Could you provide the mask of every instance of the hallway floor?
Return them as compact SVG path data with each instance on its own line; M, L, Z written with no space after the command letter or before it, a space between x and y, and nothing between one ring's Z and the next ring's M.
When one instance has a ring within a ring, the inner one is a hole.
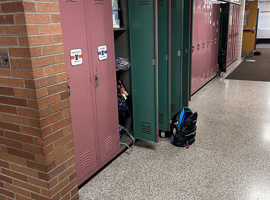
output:
M199 116L198 120L196 141L189 149L179 148L170 144L169 139L163 139L157 144L142 141L138 141L130 154L124 153L115 160L88 183L79 190L81 199L96 199L100 200L107 199L157 199L198 200L270 200L270 89L270 82L264 82L229 80L222 78L216 78L193 96L190 105L193 111L198 111Z

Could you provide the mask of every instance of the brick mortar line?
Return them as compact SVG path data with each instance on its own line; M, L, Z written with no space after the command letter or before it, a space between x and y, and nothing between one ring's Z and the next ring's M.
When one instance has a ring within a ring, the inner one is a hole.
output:
M45 34L37 34L33 35L35 34L31 35L5 35L7 34L0 35L2 37L18 37L18 38L30 36L30 37L33 36L51 36L58 35L62 35L62 33L49 33ZM1 28L1 24L0 26Z
M13 98L27 100L33 100L37 101L42 100L48 97L50 97L56 94L61 94L63 92L68 90L68 88L65 90L63 90L59 92L48 95L45 96L38 99L36 98L30 98L24 97L14 96L4 95L0 95L0 97L4 97ZM2 103L0 101L0 104L13 106L18 107L28 108L33 109L39 110L40 109L44 107L38 108L27 107L21 106L13 105ZM29 89L27 88L15 88L18 89ZM35 91L36 91L36 89L32 89ZM56 86L54 85L49 85L52 86ZM56 85L58 85L57 83ZM44 86L43 88L45 88ZM41 89L40 87L39 89ZM47 89L47 86L46 87Z
M46 86L41 88L35 89L37 88L32 88L18 87L12 86L0 85L0 87L10 88L17 89L24 89L31 90L35 91L46 87L47 88L48 86ZM41 98L45 98L45 97L49 95L47 95L44 97L32 99L31 98L19 97L13 95L13 96L6 95L2 94L0 94L0 96L8 97L15 98L13 97L17 98L29 100L40 100ZM50 86L48 87L59 85L63 83L67 83L67 81L63 81L59 82L55 83L57 84L53 84L49 85ZM20 78L17 80L33 80L33 79L26 79ZM2 77L5 78L14 79L16 78L10 77ZM17 106L20 107L25 107L23 106ZM4 104L5 103L0 103L0 104ZM48 77L50 76L47 76L44 78ZM59 93L55 93L53 94L57 94ZM18 105L14 105L12 106L16 106ZM37 79L34 79L34 81L35 80ZM0 78L2 78L1 76ZM6 103L5 105L7 105Z
M16 171L9 168L7 169L8 168L3 168L19 174L22 175L26 176L27 178L27 182L26 183L32 184L29 182L29 178L28 177L35 178L33 179L38 179L40 178L29 175L24 174L21 172ZM34 169L28 168L27 166L19 165L10 161L8 161L8 162L18 166L20 167L24 167L29 169L32 170L36 170ZM11 179L15 179L16 180L26 182L22 180L14 177L11 178L11 177L2 173L2 175L4 175L10 177ZM15 157L21 158L22 157L11 155ZM47 181L40 179L45 182L50 182L48 181ZM7 155L10 155L6 153L4 153ZM40 187L42 186L37 186Z
M70 190L70 194L71 192L72 191L76 188L78 188L78 185L76 186ZM79 195L79 193L74 194L76 195L71 196L71 199L77 195Z
M0 138L6 139L5 138L13 141L22 143L23 147L24 147L25 144L29 144L36 147L40 147L43 148L43 147L32 143L22 142L18 140L5 136L1 136ZM21 133L18 135L22 135L31 137L36 138L40 138L40 136L27 135L24 133L20 132L10 131L11 132L15 132L16 134ZM7 147L13 148L19 150L24 150L30 153L41 155L45 155L43 154L42 154L31 152L28 151L23 148L21 149L16 147L10 146L7 145Z
M70 107L65 107L67 108L64 108L60 110L45 116L46 117L38 118L41 120L45 119L55 114L60 112L61 110L61 112L69 108ZM46 127L42 127L41 129L47 128L49 126L44 126Z
M9 24L1 24L0 26L3 27L12 27L16 26L16 27L20 26L24 27L31 26L36 25L34 26L45 25L56 25L60 24L61 26L61 22L49 22L47 23L21 23L17 24L19 23ZM1 13L0 15L1 17Z
M9 170L13 172L15 172L21 175L23 175L27 177L27 182L17 178L8 176L8 175L2 173L3 176L10 177L12 179L13 179L24 182L31 184L28 177L34 178L35 179L39 179L39 177L37 177L30 175L22 173L23 172L16 171L12 169L8 168L4 168L4 169ZM40 172L47 175L58 167L61 165L59 165L57 166L50 171L48 172L44 172L37 169L33 169L28 167L24 165L19 165L16 163L12 163L14 162L3 160L6 162L10 163L19 167L23 167L33 171ZM37 163L45 166L45 167L53 161L51 161L45 164L37 162L37 161L30 161L35 162ZM75 155L73 155L73 156L64 162L64 163L67 162L75 157ZM68 167L67 168L66 170L70 168L75 165L77 164L75 162L74 164ZM66 152L67 153L68 153L74 149L75 148L73 148ZM47 183L51 181L47 181L42 179L41 180ZM12 156L16 157L21 158L21 157L13 155ZM58 158L64 154L61 154L61 155L56 158ZM38 186L38 187L43 188L45 187ZM9 155L8 153L4 153L4 154ZM58 176L57 179L57 180L59 184ZM60 175L59 173L57 176ZM63 173L62 171L61 175ZM27 160L26 158L25 160Z
M68 179L69 179L67 176L67 178L62 180L60 183L58 181L58 185L57 183L54 187L50 188L49 192L50 190L50 198L52 199L56 198L54 197L61 191L58 191L54 194L56 195L51 196L51 191L55 188L66 180L68 180L68 184L64 186L66 186L70 184L70 183ZM57 177L57 179L58 179L58 178Z
M76 166L76 163L74 163L74 164L68 167L63 171L57 175L57 180L58 178L58 176L62 174L71 168L71 167ZM54 170L55 168L54 169L48 172L48 174ZM69 158L66 162L70 160ZM63 163L62 162L62 164L63 164ZM59 164L59 166L60 166L60 165ZM57 167L56 166L56 168L57 168ZM76 169L75 168L75 170L76 170ZM58 181L59 183L59 180Z
M63 127L62 127L59 129L55 131L54 131L51 133L45 136L42 136L42 134L41 134L41 138L44 139L52 135L57 132L66 128L70 125L72 125L70 124L68 125L67 125ZM62 118L56 122L52 124L46 126L41 129L42 132L42 129L48 128L49 126L53 125L58 122L60 121L68 118L72 116L70 115L64 118ZM46 147L56 141L60 139L60 138L56 140L55 140L52 142L44 146L45 147ZM65 134L64 136L68 134L69 133Z
M6 129L2 129L2 130L15 133L18 134L26 136L29 136L35 138L41 138L41 136L37 136L31 135L21 132L10 130ZM37 146L38 145L32 144L34 143L29 143L23 142L23 144L29 144ZM8 138L14 140L16 139L13 139L5 136L5 138ZM33 127L26 126L26 127L33 128ZM1 137L3 137L2 135ZM20 140L19 142L21 142ZM14 146L13 148L15 148Z
M61 199L60 200L64 199L64 198L68 193L70 197L71 195L71 191L76 187L72 188L72 190L70 190L65 194L63 195L65 196L60 195L61 197ZM76 180L72 180L74 181L69 182L69 185L74 183L75 182L77 181ZM60 192L64 191L65 188L60 188L62 189L58 192L62 193ZM76 184L76 185L77 185L78 184Z
M28 182L12 177L12 178L11 177L6 175L2 173L3 176L11 178L11 179L16 179L14 180L19 181L29 184L29 185L37 187L41 189L41 188L44 189L48 189L41 186L38 186L32 183L30 183L28 178L27 177ZM20 172L13 170L9 168L7 169L10 170L25 176L37 179L39 178L35 177L29 175L23 174ZM30 190L26 188L22 188L21 186L18 186L13 183L11 184L15 186L21 188L28 191L36 193L36 192ZM13 163L11 164L15 165L19 167L21 167L23 166L19 165ZM25 166L24 167L31 170L35 170L36 169L29 168ZM40 194L42 193L37 193ZM6 169L5 167L4 169ZM4 183L6 183L5 181ZM8 183L10 184L12 183Z
M41 121L43 119L47 118L49 116L51 116L57 113L60 113L58 112L65 110L63 109L61 110L56 112L52 114L46 116L47 117L42 118L39 117L35 118L22 115L9 113L4 112L0 112L3 114L3 113L14 116L15 117L21 117L29 119L37 120ZM37 108L32 108L26 107L33 110L40 110ZM24 124L18 124L13 122L11 122L17 125L21 125L24 126ZM2 119L1 121L9 123L12 123L8 121L5 121ZM54 123L50 125L52 125L59 121L61 120L59 120ZM42 127L42 129L47 127L49 126L44 126L46 127ZM66 117L65 118L61 118L61 119L65 119ZM66 107L65 109L67 109Z
M31 55L28 57L15 57L13 56L9 58L11 59L18 59L31 60L40 58L44 58L52 56L64 55L64 52L60 53L50 54L38 56L31 56ZM34 69L39 67L30 67L32 68L27 68L30 69ZM38 66L40 67L44 67L49 66L47 65L43 65L45 66ZM58 63L53 63L55 64L49 64L49 65L53 65ZM52 45L47 45L50 46L54 46ZM66 63L64 62L59 62L62 63ZM16 67L19 68L23 68L21 67ZM28 47L31 48L33 47ZM23 46L22 48L24 48Z
M40 36L51 36L58 35L62 35L62 32L57 32L53 33L49 33L35 34L13 34L9 35L11 34L7 35L6 33L1 35L0 33L1 38L3 36L8 36L13 37L11 36L16 37L24 37L31 38L31 36L35 37ZM1 28L1 24L0 26Z
M33 193L37 194L45 198L49 198L48 197L43 195L43 194L35 192L19 186L13 184L7 183L21 189L25 190L29 192L30 192L30 196L32 192ZM24 197L30 199L28 198L32 198L33 197L26 196L20 193L16 193L6 188L3 188L9 191L14 193L16 196L18 194ZM36 186L36 187L41 188L40 186ZM48 188L47 190L49 191Z

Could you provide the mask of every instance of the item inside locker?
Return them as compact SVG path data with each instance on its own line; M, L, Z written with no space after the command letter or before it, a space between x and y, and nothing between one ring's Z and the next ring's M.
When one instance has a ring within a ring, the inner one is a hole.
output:
M125 100L120 98L118 98L118 107L119 119L119 123L123 125L124 125L126 120L129 116L130 114L128 106Z
M117 57L116 60L116 69L119 70L126 70L130 69L131 65L130 61L128 59L120 57Z
M119 79L117 85L118 92L118 96L124 99L125 100L127 100L128 94L127 90L126 89L122 83L121 79L120 81Z

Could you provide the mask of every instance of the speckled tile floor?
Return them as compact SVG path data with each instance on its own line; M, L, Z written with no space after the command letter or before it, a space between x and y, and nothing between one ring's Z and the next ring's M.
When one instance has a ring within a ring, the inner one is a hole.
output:
M216 78L193 96L190 103L190 107L199 114L196 142L188 149L178 148L170 144L169 139L161 139L160 143L156 144L138 140L131 154L124 153L79 190L81 200L95 199L100 200L107 199L112 200L127 199L131 200L135 199L206 200L270 200L270 82L264 82L225 80L221 78Z

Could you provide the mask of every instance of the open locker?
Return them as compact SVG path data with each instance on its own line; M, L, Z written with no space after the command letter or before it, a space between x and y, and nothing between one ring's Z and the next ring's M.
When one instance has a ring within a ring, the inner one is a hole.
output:
M157 23L157 0L129 0L129 18L130 46L131 68L133 111L133 129L135 138L157 142L158 142L159 122L158 115L159 111L158 104L158 58Z

